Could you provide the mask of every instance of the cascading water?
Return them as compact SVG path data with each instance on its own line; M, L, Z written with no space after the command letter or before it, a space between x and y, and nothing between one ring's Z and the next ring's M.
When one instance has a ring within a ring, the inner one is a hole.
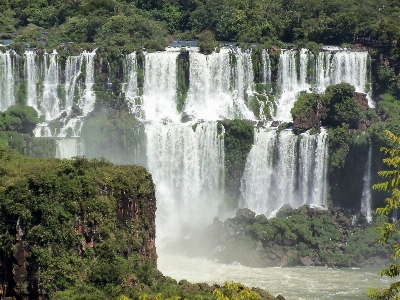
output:
M369 78L370 76L369 71L370 67L368 64L370 61L368 52L364 51L338 51L334 53L328 52L320 52L317 61L316 69L317 77L316 83L318 91L323 92L329 85L341 83L348 83L354 86L356 92L364 93L367 94L368 103L369 107L374 107L375 105L371 98L371 86Z
M372 144L370 140L369 142L367 160L365 167L363 182L363 187L361 203L361 212L366 218L368 223L372 222L371 209L371 172L372 150Z
M253 82L253 74L250 54L245 53L231 54L227 52L215 53L207 56L194 52L190 52L190 82L188 94L185 106L185 113L194 116L198 119L211 120L216 120L226 118L234 118L255 119L254 115L250 111L245 104L245 94ZM231 59L234 59L236 63L232 71L231 63ZM231 85L232 80L235 83Z
M80 148L80 142L78 138L66 138L64 139L60 139L56 141L56 157L62 159L70 159L75 156L79 155L80 151L79 146Z
M14 85L15 87L14 66L12 54L9 50L4 53L0 50L0 111L4 111L10 106L15 104Z
M158 240L158 243L164 244L167 238L179 237L184 226L195 226L199 224L208 224L217 213L217 208L222 198L222 187L224 168L223 133L218 134L218 127L216 122L197 124L195 131L190 124L171 124L166 126L161 124L146 125L148 167L156 185L156 194L159 205L157 220L158 235L165 240Z
M176 99L177 95L176 91L177 85L177 58L180 53L174 52L167 52L163 53L151 53L145 55L145 74L143 98L144 119L153 121L168 120L175 122L179 122L180 118L176 108L177 106Z
M277 107L275 119L281 121L291 121L292 119L290 111L293 107L298 95L302 91L310 91L310 85L307 79L307 72L310 59L313 56L308 49L301 49L300 51L290 50L282 50L279 58L278 85L279 95L276 103Z
M255 143L248 156L241 186L244 207L248 207L258 213L263 213L270 217L274 216L277 210L285 204L289 204L293 208L306 204L324 208L326 204L326 179L327 133L323 130L317 135L311 135L307 133L297 136L288 130L280 132L278 135L275 130L263 129L256 129Z
M62 108L62 104L58 96L58 89L60 84L59 75L59 68L57 59L58 55L56 51L51 54L44 54L44 71L43 88L41 104L39 110L40 111L39 115L44 115L47 120L52 120L60 114Z
M125 65L124 72L125 82L124 91L126 99L129 101L130 106L133 113L140 113L140 106L136 105L136 100L138 96L137 70L137 66L136 53L128 54L125 59Z
M93 110L95 101L95 95L93 90L94 80L94 58L96 54L96 49L91 52L90 53L85 51L81 54L86 64L85 89L83 97L82 96L79 101L79 105L82 109L85 116L86 115Z
M38 95L37 92L37 85L39 81L39 70L38 65L36 60L37 56L35 51L25 51L25 61L26 83L27 105L32 107L39 111L37 100Z
M263 49L262 52L262 59L263 73L263 77L262 79L264 84L272 83L271 82L271 64L269 54L267 50Z
M75 94L79 94L78 78L81 74L82 64L82 56L69 56L66 62L65 73L65 90L66 94L65 105L66 109L71 108L74 102Z

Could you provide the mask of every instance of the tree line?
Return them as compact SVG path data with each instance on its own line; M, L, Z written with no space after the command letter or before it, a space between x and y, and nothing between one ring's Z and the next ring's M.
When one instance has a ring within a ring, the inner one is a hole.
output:
M398 0L374 0L356 1L335 0L329 1L307 0L136 0L40 0L36 1L20 0L5 0L0 3L0 34L4 37L18 33L18 37L21 41L34 42L43 39L54 45L65 42L108 44L120 46L130 45L138 47L149 47L162 46L168 34L179 39L191 39L204 30L209 29L215 34L217 40L251 43L310 41L326 44L340 44L353 41L358 37L365 37L385 43L391 43L400 39L400 10Z

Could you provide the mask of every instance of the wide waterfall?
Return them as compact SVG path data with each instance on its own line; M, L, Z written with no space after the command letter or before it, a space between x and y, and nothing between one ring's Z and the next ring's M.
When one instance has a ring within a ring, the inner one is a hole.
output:
M243 201L242 206L247 207L259 214L261 213L271 217L285 204L289 204L293 208L307 204L322 208L327 208L327 180L326 176L327 166L327 133L323 128L317 136L306 133L297 136L288 130L278 133L274 130L264 129L256 129L255 142L247 159L246 165L241 187Z
M4 111L10 106L15 104L14 86L16 85L14 73L15 71L15 58L13 58L13 53L9 51L4 52L0 51L0 111Z
M356 92L364 93L367 94L368 103L369 107L374 107L375 105L371 98L370 67L370 58L368 52L362 51L339 51L335 53L325 52L319 52L316 67L316 89L322 92L330 85L344 82L353 85L355 88Z
M63 108L63 104L58 96L58 88L60 84L59 71L57 56L58 56L56 52L51 53L53 54L45 54L44 60L43 71L44 74L43 79L43 85L41 106L39 115L44 115L47 120L51 120L58 116Z
M172 124L167 126L159 124L146 125L147 147L147 163L156 185L156 194L158 202L157 224L158 236L165 241L159 240L163 245L168 238L180 236L185 228L188 230L196 225L209 223L217 213L218 205L222 202L223 190L224 159L223 142L223 131L218 133L217 122L206 122L197 125L194 129L190 124Z
M151 170L157 189L159 204L158 221L164 224L158 227L160 237L166 237L169 229L184 223L204 222L218 214L218 206L223 199L224 189L224 128L216 121L234 118L265 121L272 119L262 110L268 105L273 120L292 121L290 111L301 92L322 91L331 84L342 82L353 84L357 91L369 94L370 106L373 105L370 93L370 60L367 52L338 51L334 52L321 51L317 57L310 50L281 50L278 65L274 67L268 50L262 50L258 55L259 62L254 61L256 56L251 50L223 49L207 56L188 48L189 53L174 51L125 55L121 90L129 103L130 109L144 125L144 135L140 148L139 161L131 161L126 163L141 163ZM16 94L26 94L26 103L36 109L47 120L36 128L34 135L63 138L58 141L57 156L61 158L84 154L81 140L67 138L80 136L84 117L93 110L96 98L94 91L94 71L96 50L67 57L62 63L57 52L41 53L29 50L22 57L23 63L18 64L19 56L12 51L0 52L0 109L4 111L16 102ZM290 129L280 132L259 121L253 148L248 156L241 184L242 205L271 216L285 203L295 207L305 204L326 208L327 186L327 133L323 128L319 134L303 134L297 137ZM83 111L83 116L75 117L78 110ZM60 124L60 128L51 127L55 123ZM18 69L23 64L24 73ZM177 235L181 227L175 227Z
M185 106L185 113L194 116L199 119L212 120L216 120L226 118L230 119L232 118L255 119L254 115L248 108L245 103L246 94L251 88L253 81L253 74L251 56L247 53L240 53L232 55L227 52L215 53L207 56L193 51L190 55L190 73L189 78L190 82L188 94Z

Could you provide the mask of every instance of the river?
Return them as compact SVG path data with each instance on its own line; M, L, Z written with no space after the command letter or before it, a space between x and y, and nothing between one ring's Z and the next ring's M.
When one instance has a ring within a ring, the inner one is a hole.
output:
M391 280L387 278L382 278L378 273L381 268L372 267L364 268L352 268L334 269L323 267L267 268L250 268L235 264L225 265L202 258L190 258L165 254L161 252L158 259L158 268L164 275L169 276L179 281L185 279L191 282L205 282L211 284L217 283L222 284L226 281L240 282L248 286L263 288L276 296L281 293L288 300L305 300L344 299L348 300L369 299L366 295L369 287L386 287L390 285Z

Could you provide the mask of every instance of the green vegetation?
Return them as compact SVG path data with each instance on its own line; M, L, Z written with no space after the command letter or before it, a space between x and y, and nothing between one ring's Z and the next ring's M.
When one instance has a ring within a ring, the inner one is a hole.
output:
M365 218L361 215L357 215L357 224L352 224L353 211L348 211L343 209L319 210L304 206L295 210L285 209L279 211L276 218L268 219L263 215L256 215L248 209L239 209L234 217L222 222L216 218L205 233L210 241L207 245L203 244L205 239L200 236L199 241L200 254L224 263L238 262L249 267L284 266L288 267L297 265L342 267L359 266L382 263L381 258L387 257L389 251L381 245L376 244L375 239L379 236L374 226L379 226L384 222L385 218L376 218L371 225L367 225ZM216 246L220 246L218 251L213 251ZM400 240L397 237L392 245Z
M155 233L155 188L150 175L143 167L130 165L116 166L104 160L88 160L84 158L76 158L72 160L60 160L36 159L21 156L15 152L0 147L0 196L2 200L0 204L0 261L7 285L0 291L0 296L14 297L44 296L56 299L148 299L220 299L221 295L234 299L238 294L244 299L276 299L264 291L257 289L250 290L239 284L227 284L223 287L204 284L191 284L183 280L178 283L174 280L164 276L156 270Z
M234 120L230 120L218 121L225 129L224 141L225 159L225 194L226 200L225 202L229 209L238 208L238 201L240 193L239 189L240 187L240 181L243 175L247 156L254 142L254 126L249 121L236 119Z
M379 175L387 179L385 182L374 185L374 189L391 192L391 196L385 200L386 206L377 209L377 214L387 217L400 207L400 154L400 138L387 130L386 135L393 145L391 148L383 147L381 149L385 154L390 155L382 161L392 170L380 171ZM394 261L381 271L381 276L396 277L400 276L400 266L397 262L400 255L400 244L398 240L400 235L399 220L395 220L394 222L386 222L382 225L378 227L380 233L377 242L385 246L391 243L392 252L390 256ZM400 282L398 281L391 284L389 288L383 289L370 289L368 295L370 298L378 300L383 299L398 299L400 295ZM393 245L393 240L395 241Z
M9 107L4 113L0 112L0 145L9 149L13 149L24 155L33 157L50 158L55 157L56 151L56 145L54 140L47 138L35 138L33 135L33 130L39 122L38 114L34 108L27 106L17 105Z
M356 1L333 0L327 3L320 3L310 0L291 2L280 0L271 0L267 2L260 0L236 0L232 1L220 0L215 1L207 0L134 1L122 0L94 0L82 1L42 0L33 2L25 1L7 0L0 3L0 35L7 36L17 34L16 46L19 41L35 42L43 40L47 37L47 42L53 47L66 42L87 43L101 45L113 45L126 49L139 49L143 47L156 50L164 46L169 35L173 35L179 39L191 39L204 30L212 31L217 40L227 40L242 43L272 43L277 45L282 41L290 43L297 42L302 45L329 44L341 44L351 42L355 36L371 37L388 44L399 39L400 26L397 21L399 17L398 4L393 0L385 0L378 3L368 0L361 5Z
M98 111L88 120L84 124L82 130L82 137L85 142L85 155L89 158L103 157L117 164L131 164L139 158L137 157L140 153L145 154L144 150L145 142L144 129L133 115L127 112L114 110L110 110L106 113Z

